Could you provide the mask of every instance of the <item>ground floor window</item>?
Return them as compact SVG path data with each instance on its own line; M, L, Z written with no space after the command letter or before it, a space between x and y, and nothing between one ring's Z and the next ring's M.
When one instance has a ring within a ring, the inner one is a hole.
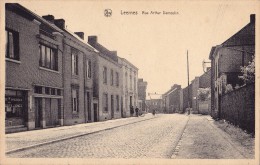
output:
M6 124L10 126L17 125L23 125L24 123L25 110L27 103L25 96L25 91L15 90L5 90L5 120L7 120L10 122Z
M106 112L108 111L108 95L109 94L105 93L103 95L102 101L103 111Z
M76 115L79 111L78 107L79 99L79 93L78 89L72 89L72 111L75 115L76 112Z

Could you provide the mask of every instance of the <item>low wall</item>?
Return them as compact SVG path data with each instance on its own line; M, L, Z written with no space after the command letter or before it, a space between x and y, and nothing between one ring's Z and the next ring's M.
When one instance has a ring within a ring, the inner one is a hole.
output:
M221 119L224 119L235 125L236 125L243 129L249 131L247 132L254 133L255 131L255 88L254 84L252 84L240 88L226 94L221 97L221 101L220 114Z

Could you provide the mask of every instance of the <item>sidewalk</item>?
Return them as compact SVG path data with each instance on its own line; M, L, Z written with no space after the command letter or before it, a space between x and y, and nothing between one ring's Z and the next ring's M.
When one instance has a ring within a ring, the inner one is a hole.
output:
M220 128L218 124L208 116L197 115L191 114L188 123L184 132L177 146L174 151L172 158L179 159L250 159L254 158L254 146L253 141L254 143L254 138L247 137L247 144L241 144L237 139L230 136L227 132Z
M33 148L33 147L51 143L68 139L93 133L118 127L125 125L142 121L151 119L155 118L149 113L142 117L134 117L109 120L101 122L87 123L70 126L65 126L53 128L44 129L29 131L10 134L5 134L6 140L6 153L10 153L28 148Z

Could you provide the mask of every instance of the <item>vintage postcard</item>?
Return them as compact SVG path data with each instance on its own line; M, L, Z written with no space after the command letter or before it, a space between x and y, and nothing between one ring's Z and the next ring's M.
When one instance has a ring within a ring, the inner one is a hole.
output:
M1 23L1 64L0 95L1 109L0 114L1 128L0 137L1 155L0 164L129 164L249 164L255 165L259 163L259 32L260 1L197 1L118 1L62 0L36 1L27 0L19 1L1 1L0 19Z

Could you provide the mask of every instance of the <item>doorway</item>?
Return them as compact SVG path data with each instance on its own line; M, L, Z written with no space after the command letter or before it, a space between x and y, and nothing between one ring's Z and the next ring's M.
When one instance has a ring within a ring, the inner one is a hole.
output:
M87 92L87 107L88 117L88 121L92 121L91 116L91 109L90 96L90 92Z
M93 104L94 112L94 122L97 122L98 120L98 104L96 103Z
M41 124L40 121L41 123L42 113L42 99L40 98L35 98L35 128L40 128Z
M130 96L130 107L132 107L132 96Z
M47 128L48 126L50 127L58 125L58 109L59 111L58 104L58 99L55 99L45 98L45 104L46 120L46 124Z
M114 97L115 96L111 95L111 118L114 118Z

